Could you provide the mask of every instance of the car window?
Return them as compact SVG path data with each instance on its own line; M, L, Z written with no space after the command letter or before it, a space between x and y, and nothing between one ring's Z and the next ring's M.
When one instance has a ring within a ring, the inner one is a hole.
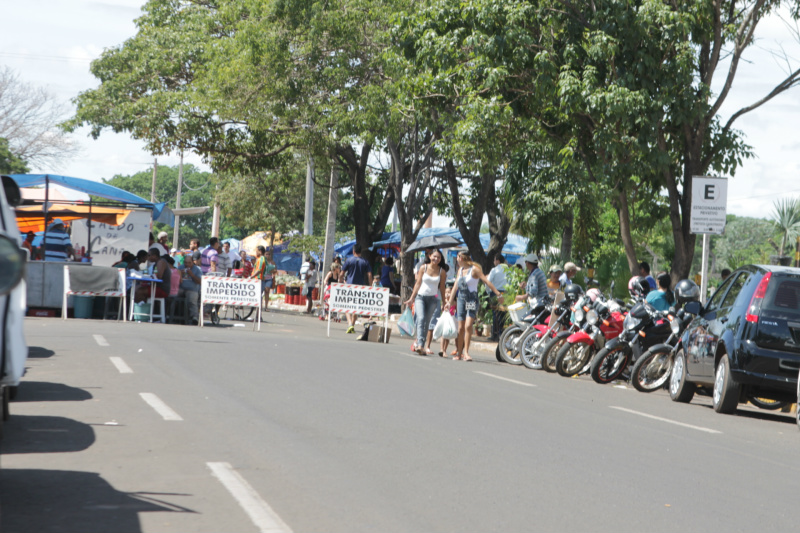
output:
M800 280L791 279L779 279L780 283L772 293L772 298L767 301L766 309L776 311L780 311L793 314L800 311Z
M731 284L731 288L725 296L724 299L720 305L720 308L727 308L733 306L734 303L737 297L740 293L749 275L748 271L737 274Z
M718 309L721 301L727 290L734 278L731 276L721 284L710 299L705 307L705 311L712 311Z

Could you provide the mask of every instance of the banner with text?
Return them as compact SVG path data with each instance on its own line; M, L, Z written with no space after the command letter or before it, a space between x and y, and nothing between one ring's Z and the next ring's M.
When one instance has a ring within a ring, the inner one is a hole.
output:
M727 178L700 176L694 176L692 182L691 212L690 221L690 232L694 234L723 234L726 222L727 198Z
M213 276L203 276L201 286L201 299L203 304L216 304L251 307L260 307L261 303L261 280L246 278L233 278Z
M151 210L135 210L130 212L121 225L117 226L94 222L91 223L91 246L89 246L89 220L77 220L72 223L72 232L71 239L73 247L79 251L83 246L89 251L94 265L101 266L110 266L121 260L121 251L128 251L135 255L140 250L146 250L148 244L152 214Z
M332 283L329 302L330 310L334 312L340 312L379 317L388 317L390 291L389 288Z

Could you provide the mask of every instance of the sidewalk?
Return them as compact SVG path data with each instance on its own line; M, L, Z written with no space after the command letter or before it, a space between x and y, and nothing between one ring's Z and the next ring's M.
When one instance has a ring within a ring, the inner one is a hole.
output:
M282 299L270 300L270 310L299 315L303 315L306 309L306 305L294 305L288 304ZM471 343L472 350L478 350L492 353L496 352L497 342L490 341L485 337L481 337L473 335L473 339ZM389 316L390 326L397 321L399 315L393 314ZM398 328L394 327L392 329L396 332ZM359 319L358 323L363 322Z

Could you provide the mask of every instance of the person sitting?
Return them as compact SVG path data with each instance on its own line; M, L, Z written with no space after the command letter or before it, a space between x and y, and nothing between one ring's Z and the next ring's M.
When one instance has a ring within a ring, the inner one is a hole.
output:
M150 247L148 254L148 263L153 266L152 276L162 281L156 285L155 292L155 298L166 298L170 295L171 277L171 267L164 257L161 256L159 247ZM135 296L135 302L140 302L148 300L151 294L151 289L149 284L144 283L138 287Z
M670 274L662 273L657 277L658 290L648 292L645 300L652 305L656 309L660 311L668 311L675 302L674 296L670 288L671 282Z
M178 291L178 297L185 298L186 303L192 323L196 326L199 322L199 303L202 273L200 267L194 264L192 253L187 253L184 257L184 267L181 271L181 280L180 287Z

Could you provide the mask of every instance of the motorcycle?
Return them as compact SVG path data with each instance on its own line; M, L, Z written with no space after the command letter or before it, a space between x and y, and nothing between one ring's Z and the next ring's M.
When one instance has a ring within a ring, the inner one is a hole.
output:
M536 325L543 323L550 314L551 310L551 301L547 298L537 299L529 299L529 305L521 303L510 306L508 310L512 323L501 333L496 350L496 357L498 361L502 361L514 365L522 364L517 350L517 346L523 335L534 329Z
M542 369L549 373L556 373L555 358L560 348L569 336L579 329L583 324L575 318L575 311L581 308L589 302L588 296L582 296L571 309L572 313L572 321L569 327L563 330L554 332L541 348L540 362Z
M562 329L571 328L570 315L572 306L569 299L563 299L554 309L555 313L550 315L544 324L538 324L518 340L518 349L519 357L523 365L531 369L540 369L542 355L544 347L547 341L555 333Z
M671 334L670 322L667 318L667 314L657 310L643 300L634 305L623 321L623 332L604 346L592 359L590 369L590 374L595 382L605 384L620 378L630 365L640 358L643 353L653 346L664 342Z
M687 316L681 308L675 315L667 315L670 322L671 334L665 343L652 346L636 361L631 370L631 382L635 389L641 392L649 393L664 387L669 379L675 353L681 348L681 334L691 320L691 316Z
M620 312L621 308L618 303L612 300L608 302L599 298L590 306L586 306L576 311L576 319L585 318L585 326L567 338L557 353L554 365L560 376L569 377L576 375L582 371L592 359L596 353L604 347L607 342L618 337L623 330L624 315Z

